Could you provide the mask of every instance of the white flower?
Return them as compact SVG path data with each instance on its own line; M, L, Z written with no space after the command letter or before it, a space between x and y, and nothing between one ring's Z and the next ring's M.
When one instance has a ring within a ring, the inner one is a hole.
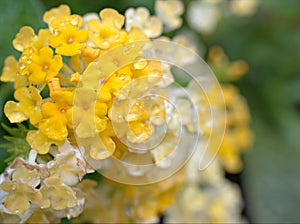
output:
M155 4L155 11L158 18L162 21L165 26L165 30L168 32L178 28L182 25L182 20L180 16L182 15L184 11L184 7L183 3L179 0L157 0Z
M193 1L189 4L187 12L187 19L190 26L192 28L201 33L205 34L209 34L213 32L216 28L220 17L220 11L217 4L207 2L198 0L197 1Z
M137 27L141 29L149 38L153 38L158 36L161 35L162 31L162 23L158 18L154 16L150 16L149 10L143 7L140 7L136 9L130 8L125 12L125 17L126 21L125 26L127 31L129 32L132 26L133 27Z

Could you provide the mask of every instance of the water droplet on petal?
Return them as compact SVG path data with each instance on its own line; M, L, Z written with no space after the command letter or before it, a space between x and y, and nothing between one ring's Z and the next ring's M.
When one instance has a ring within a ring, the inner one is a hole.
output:
M22 70L25 69L26 65L26 64L22 62L22 63L19 64L19 68Z
M106 48L106 47L110 47L108 46L110 45L108 41L103 41L102 44L102 46Z
M137 69L142 69L146 67L147 63L147 62L144 58L140 57L137 57L135 60L137 61L133 63L134 68Z
M70 24L74 26L77 26L79 24L79 20L78 16L73 16L70 20Z
M53 34L54 36L58 36L61 32L62 31L58 28L56 28L53 30Z

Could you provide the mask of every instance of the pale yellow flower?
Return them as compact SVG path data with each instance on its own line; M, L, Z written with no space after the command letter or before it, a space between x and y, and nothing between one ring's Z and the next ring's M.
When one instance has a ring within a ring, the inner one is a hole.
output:
M129 33L131 27L139 27L149 38L153 38L158 36L161 35L162 31L162 24L160 20L156 17L154 16L150 16L148 9L143 7L140 7L136 9L131 8L127 9L125 13L126 25L126 29Z
M184 6L181 0L156 0L155 7L156 16L160 19L165 26L165 30L168 32L178 28L182 25L182 20L181 15L183 14L184 10Z
M230 0L229 7L231 12L238 16L248 16L253 14L256 12L258 5L258 1L256 0L232 0L231 2Z

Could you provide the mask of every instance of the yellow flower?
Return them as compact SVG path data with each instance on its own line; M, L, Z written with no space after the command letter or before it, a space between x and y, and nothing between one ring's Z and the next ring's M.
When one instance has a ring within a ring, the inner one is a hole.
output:
M88 39L88 32L85 30L80 28L82 24L82 18L78 15L70 15L70 8L66 5L62 5L57 8L52 9L44 14L44 20L48 25L52 34L49 38L49 42L52 47L56 48L56 53L62 55L69 56L73 56L79 54L84 42Z
M14 82L14 88L16 89L20 87L25 86L28 84L27 79L27 77L19 74L19 65L17 60L12 56L8 56L5 60L3 69L2 74L0 78L0 81L5 82Z
M240 172L243 166L242 161L240 157L240 153L251 145L253 139L251 131L249 127L250 120L250 116L247 105L243 97L239 93L237 87L228 84L222 86L227 112L226 126L227 130L226 131L220 148L218 153L219 157L225 168L228 172L232 173L236 173Z
M97 94L94 90L87 87L83 87L81 88L77 88L76 92L76 96L74 100L73 113L73 126L76 135L80 138L86 138L95 136L99 132L103 131L106 127L107 119L105 116L107 113L107 108L106 103L96 102L97 98Z
M41 177L38 171L35 167L26 166L17 162L22 160L15 160L15 163L11 167L15 169L14 173L12 175L12 179L5 179L3 183L0 186L3 191L8 192L4 199L4 205L10 212L15 213L23 213L28 210L31 204L39 205L42 201L42 196L40 191L36 188L40 183L40 179Z
M247 72L249 68L248 64L244 61L242 60L238 60L230 62L228 58L225 54L222 48L218 46L214 46L210 48L208 58L208 63L212 68L219 80L224 82L225 81L233 81L237 80Z
M63 4L56 8L54 8L46 12L45 13L43 17L43 21L47 23L50 27L51 22L55 19L60 17L69 16L71 12L69 6Z
M19 32L16 36L16 37L13 41L13 46L14 46L16 50L21 51L21 52L30 47L33 45L34 41L36 38L36 36L33 29L32 28L28 26L25 26L21 28Z
M104 54L99 57L95 62L91 62L87 67L83 73L82 82L82 86L87 86L96 90L99 90L106 94L99 94L99 98L103 95L108 97L110 101L110 96L105 92L111 88L112 81L110 84L106 84L108 81L110 75L114 72L118 72L117 77L118 75L118 80L114 81L121 81L125 85L128 80L129 70L126 68L123 69L122 67L132 63L135 60L141 59L142 55L141 50L144 44L142 43L137 43L131 46L119 47L114 48L109 54ZM136 64L143 64L144 68L147 63L144 59L143 63L139 62ZM121 71L117 71L121 68L122 68ZM124 77L124 70L126 70Z
M83 44L88 38L88 32L85 30L80 30L75 26L70 25L72 24L68 24L61 28L57 28L56 32L58 33L52 35L49 39L49 42L52 47L56 48L56 53L59 54L67 56L71 56L79 54L80 50L83 45Z
M49 170L51 174L51 177L56 177L60 178L63 182L65 184L69 186L73 186L83 179L82 178L86 173L86 165L82 158L79 158L78 154L80 154L79 149L73 148L67 140L62 146L58 147L59 152L56 156L55 154L54 163L52 160Z
M22 75L29 75L29 72L28 67L31 63L32 59L34 53L36 53L43 47L47 46L48 44L48 39L50 34L49 30L45 29L41 29L38 34L38 36L35 35L34 30L30 27L25 26L21 28L15 39L13 40L13 44L16 49L22 52L22 54L20 58L19 59L19 73Z
M4 201L4 205L7 209L13 213L23 213L29 209L31 203L34 204L40 204L41 202L42 196L39 190L37 190L28 185L24 183L20 183L15 181L8 181L0 185L1 189L9 193L5 198Z
M57 145L61 145L65 142L61 141L57 141L50 139L39 130L32 130L27 133L26 140L28 142L32 149L36 150L39 154L44 154L48 153L51 145L53 144Z
M44 47L40 49L38 54L33 54L32 61L30 65L29 64L28 69L30 72L29 77L29 81L33 83L34 84L44 84L44 83L49 81L49 80L57 75L59 71L62 67L62 57L59 55L55 55L53 58L53 51L48 47Z
M67 125L71 125L71 114L73 99L73 92L65 90L67 91L62 91L56 92L51 94L51 98L55 101L53 102L48 102L44 103L41 107L42 116L42 120L39 122L38 127L41 132L49 138L56 141L64 141L68 135Z
M41 119L42 118L41 113L40 106L41 108L42 98L38 90L32 86L31 86L27 88L25 87L21 87L16 90L14 94L15 99L19 101L19 103L17 103L13 101L8 101L5 106L4 108L4 112L5 114L12 123L17 123L21 122L30 118L30 120L31 124L36 125Z
M93 19L88 22L89 36L93 43L97 45L99 48L103 49L107 49L114 46L118 45L122 43L126 40L127 34L125 31L120 30L124 23L124 16L119 14L116 10L112 9L104 9L99 13L101 20L101 22L95 19Z
M76 195L72 188L64 184L60 178L56 177L49 177L45 179L44 180L44 185L42 186L40 190L42 193L43 197L43 201L41 205L43 208L47 208L51 207L56 210L61 210L66 208L70 208L76 206Z

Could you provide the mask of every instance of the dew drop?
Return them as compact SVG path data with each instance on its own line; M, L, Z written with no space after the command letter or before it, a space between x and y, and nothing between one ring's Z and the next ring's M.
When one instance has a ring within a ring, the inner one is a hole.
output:
M144 58L140 57L137 57L135 60L137 61L133 63L134 68L137 69L142 69L146 67L147 63L147 62Z
M98 78L98 83L101 84L103 84L105 82L105 78L100 78L99 80Z
M119 66L119 61L117 60L113 60L113 62L118 68Z
M70 24L74 26L77 26L79 23L79 18L77 16L73 16L70 21Z
M124 81L126 79L126 75L124 74L120 74L122 75L118 76L118 78L120 81Z
M53 34L54 36L58 36L61 32L62 31L58 28L56 28L53 30Z
M109 47L109 45L110 45L108 41L103 41L102 44L103 47Z
M26 66L26 64L22 62L22 63L19 64L19 68L22 70L24 70Z

